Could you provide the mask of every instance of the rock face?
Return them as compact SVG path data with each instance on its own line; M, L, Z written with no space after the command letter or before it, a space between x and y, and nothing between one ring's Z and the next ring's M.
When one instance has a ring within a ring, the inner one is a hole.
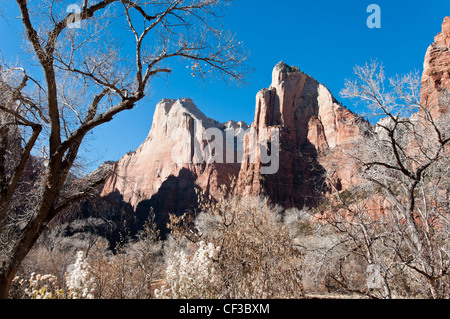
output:
M431 111L430 112L433 117L438 116L442 113L448 111L448 108L444 108L439 105L439 96L443 91L445 89L450 90L450 16L444 18L444 21L442 25L442 30L434 39L434 43L431 44L427 50L425 57L421 85L421 104Z
M225 154L220 152L219 145L215 151L211 140L221 143L229 151L235 148L234 142L231 146L226 138L227 134L234 137L247 128L246 124L242 122L236 123L232 121L222 124L205 116L195 105L192 100L186 98L181 100L163 99L156 107L150 132L148 136L138 149L125 155L114 167L112 176L107 180L102 192L102 196L113 196L130 205L137 213L145 215L152 207L157 214L156 220L161 227L168 221L168 213L183 213L197 204L197 191L201 190L205 193L214 196L222 184L228 184L230 176L237 177L240 167L240 163L226 163ZM204 137L205 133L209 134L208 138ZM215 155L215 161L210 160Z
M274 174L261 174L262 165L259 159L251 161L252 141L248 134L245 139L245 152L239 178L239 186L247 193L259 193L262 189L272 201L286 207L316 204L327 190L327 184L324 177L326 172L340 189L344 189L356 183L356 165L343 151L350 147L362 137L358 125L358 118L348 110L339 104L326 87L298 69L280 62L273 70L271 88L261 90L257 95L256 102L255 118L252 127L257 133L279 131L279 170Z
M231 177L238 178L238 192L254 194L265 193L275 203L287 207L317 204L330 189L329 178L339 190L344 190L358 183L357 165L348 153L362 137L360 128L362 120L346 108L340 105L327 88L310 76L281 62L273 69L271 86L258 92L256 99L255 117L250 129L245 123L232 121L222 124L205 116L190 99L174 100L163 99L156 108L151 129L147 138L137 150L125 155L114 167L112 176L108 179L102 192L103 196L114 196L130 206L137 212L143 214L153 208L157 213L157 221L162 227L168 218L168 212L181 213L197 204L197 190L216 197L221 184L228 185ZM446 89L450 89L450 17L445 17L442 29L428 49L425 57L421 88L421 102L436 116L449 110L438 107L439 95ZM268 174L264 170L276 162L275 171ZM264 161L264 153L270 157L271 162Z
M218 196L221 184L228 185L232 177L238 178L238 192L255 194L266 193L273 202L287 207L317 204L329 187L325 178L327 174L339 189L345 189L357 183L356 164L344 153L361 138L357 117L339 104L326 87L298 69L281 62L273 69L271 88L261 90L256 97L255 119L250 129L245 123L232 121L222 124L205 116L190 99L176 100L162 100L156 107L151 130L147 138L137 150L125 155L114 167L112 176L108 179L102 192L103 196L113 196L128 204L139 214L144 214L153 208L159 225L164 226L168 219L168 213L183 213L197 204L197 191L201 191L214 197ZM263 160L263 151L270 156L272 163ZM275 170L269 173L264 172L271 164Z
M273 69L271 86L257 93L254 121L250 128L245 123L232 121L222 124L205 116L190 99L161 101L156 108L151 129L147 138L137 150L124 156L114 167L112 176L106 182L102 194L118 198L132 208L138 216L147 214L152 207L156 213L156 222L163 228L168 219L168 213L182 213L196 205L198 189L214 197L220 196L218 190L222 184L228 185L231 177L237 177L237 190L243 194L265 194L275 203L287 207L313 206L319 203L331 189L345 190L360 182L357 164L349 154L362 139L362 134L370 125L337 102L328 89L313 78L297 69L281 62ZM425 58L421 87L421 100L434 117L447 110L438 107L439 95L446 89L450 89L450 17L446 17L442 26L442 32L435 37L435 42L428 48Z

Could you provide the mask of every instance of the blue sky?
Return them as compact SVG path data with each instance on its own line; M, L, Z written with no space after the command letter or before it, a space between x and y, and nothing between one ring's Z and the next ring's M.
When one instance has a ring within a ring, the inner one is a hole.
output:
M224 21L224 27L232 31L251 53L248 66L255 70L247 78L248 85L243 87L229 86L219 81L202 82L192 77L187 69L181 65L175 67L173 74L166 79L155 79L149 91L149 95L132 110L122 113L111 122L95 130L87 142L88 158L92 167L106 160L117 160L127 152L136 149L146 137L150 129L155 105L163 98L177 98L190 97L205 114L221 122L242 120L250 124L254 119L255 96L258 91L270 85L272 68L280 61L296 66L328 87L335 97L357 113L350 101L346 101L339 97L339 92L344 86L345 79L352 77L353 66L375 59L384 64L388 75L402 74L414 70L422 71L424 55L433 38L440 31L443 18L450 13L450 0L419 1L415 0L292 0L237 0L227 11ZM19 36L20 22L13 17L18 15L14 1L0 0L5 17L0 18L0 49L6 59L27 59L18 53L22 43ZM381 7L381 29L368 29L366 19L371 14L366 12L367 6L373 3Z

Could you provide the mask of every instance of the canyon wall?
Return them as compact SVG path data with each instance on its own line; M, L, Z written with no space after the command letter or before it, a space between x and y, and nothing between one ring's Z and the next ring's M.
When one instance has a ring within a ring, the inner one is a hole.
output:
M258 92L256 96L255 117L251 127L242 122L220 123L205 116L190 99L162 100L156 107L151 129L147 138L138 149L125 155L113 168L113 173L104 186L102 195L106 197L117 197L136 211L147 212L153 207L161 226L167 221L169 212L180 214L197 206L199 191L214 198L220 195L221 184L229 186L232 179L237 179L237 191L243 194L266 194L273 203L288 207L315 206L331 191L347 189L360 182L357 163L350 154L363 137L361 127L372 126L341 105L324 85L295 67L279 62L273 70L271 86ZM442 92L450 89L450 17L446 17L442 26L442 31L435 38L426 53L421 85L421 102L434 117L448 111L448 106L438 102ZM272 161L277 161L276 172L267 175L263 172L272 164L262 160L264 153L271 155ZM207 134L211 130L216 133L214 137ZM229 158L230 150L234 155Z
M256 97L255 119L251 127L258 133L279 130L279 170L274 174L261 174L262 165L258 154L256 163L252 163L250 154L252 146L249 135L245 140L245 152L239 176L239 185L245 193L257 194L263 191L275 203L288 207L308 205L315 205L323 198L323 194L329 190L329 179L341 189L345 189L357 182L357 170L356 163L344 152L350 148L362 137L358 125L361 120L346 108L340 105L325 86L310 76L302 72L297 67L291 67L281 61L273 70L271 88L260 90Z

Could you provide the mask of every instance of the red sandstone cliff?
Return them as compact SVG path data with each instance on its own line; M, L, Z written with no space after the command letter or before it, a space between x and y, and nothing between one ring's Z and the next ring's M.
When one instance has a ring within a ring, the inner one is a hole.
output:
M279 166L276 174L261 174L266 165L261 163L261 148L256 147L251 132L244 136L244 150L241 166L236 160L232 163L205 163L209 141L202 141L201 135L209 128L216 128L224 132L231 130L242 139L240 132L247 130L245 123L230 122L224 125L206 117L189 99L177 100L163 100L157 105L150 134L137 150L126 155L115 165L112 177L108 179L103 190L103 195L115 193L135 209L144 201L148 201L157 211L172 212L182 212L196 201L195 190L201 190L214 196L222 183L228 184L229 176L238 176L238 190L244 193L259 194L263 191L274 202L287 207L317 204L330 189L326 178L330 178L341 191L359 183L356 163L348 154L362 137L360 130L361 119L338 103L326 87L298 69L281 62L273 69L271 88L261 90L256 97L255 119L251 127L258 137L264 131L269 138L272 132L279 132ZM440 33L435 37L435 42L428 48L425 58L421 92L421 103L431 110L432 116L447 111L438 106L438 96L446 89L450 89L450 17L446 17ZM189 155L180 162L175 159L172 151L178 147ZM274 147L266 139L263 146L270 149Z
M261 174L261 164L259 160L253 163L249 154L251 142L248 135L245 139L245 153L239 177L239 185L247 193L258 193L262 190L269 196L274 203L278 203L286 207L316 204L327 189L327 183L324 177L327 173L342 190L356 183L356 164L345 154L345 150L349 148L361 138L356 116L338 103L326 87L308 75L295 68L281 62L275 66L272 76L272 83L269 89L263 89L257 94L256 101L255 119L251 127L258 132L280 130L279 171L275 174Z
M429 46L425 56L421 85L421 104L430 110L431 115L435 116L448 111L448 107L443 107L443 105L439 103L439 96L445 89L450 91L450 16L444 18L442 26L442 31L434 38L434 42Z
M208 147L210 143L202 137L206 129L214 129L225 136L226 132L231 129L233 134L237 134L241 130L247 129L247 125L242 122L235 123L231 121L223 125L205 116L195 105L192 100L186 98L181 100L162 100L156 107L150 132L145 141L133 152L127 154L114 166L112 175L106 182L102 192L103 196L114 194L124 202L129 204L136 210L141 205L147 211L151 206L156 211L165 215L170 212L175 213L182 213L196 204L197 200L196 190L201 190L205 193L214 196L221 185L229 183L229 176L237 177L240 167L239 163L223 163L219 161L208 163L208 158L215 155ZM223 137L225 147L230 148Z
M248 127L244 122L229 122L224 125L206 117L190 99L161 101L156 108L149 136L136 151L127 154L115 165L113 173L104 186L103 195L114 194L119 195L121 200L137 209L140 203L147 201L156 210L167 212L181 212L196 203L195 191L200 190L215 197L221 184L228 184L230 177L238 177L239 191L256 194L264 192L275 202L287 207L316 204L327 190L326 172L342 190L356 183L356 165L344 152L362 137L357 124L357 117L347 109L339 105L327 88L311 77L283 63L279 63L273 70L271 87L260 91L256 98L255 120L252 127L258 134L278 130L280 145L277 172L266 175L261 173L262 166L258 147L256 153L256 159L251 160L249 154L257 146L249 144L250 132L245 135L243 163L239 164L237 156L232 163L223 158L223 163L206 163L208 142L201 139L206 129L215 128L225 133L230 129L240 139ZM173 154L184 153L180 162ZM230 146L225 142L225 150L229 151Z

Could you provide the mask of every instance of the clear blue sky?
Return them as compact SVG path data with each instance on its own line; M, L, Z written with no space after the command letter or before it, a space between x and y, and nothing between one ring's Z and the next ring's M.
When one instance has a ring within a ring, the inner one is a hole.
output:
M136 149L148 135L156 103L163 98L177 98L190 97L207 116L222 122L230 120L252 122L254 117L255 95L260 89L270 86L272 69L281 60L306 72L328 87L338 100L346 78L352 78L352 66L376 59L384 64L388 75L402 74L414 70L422 71L424 55L433 38L440 31L443 18L450 13L450 0L339 0L237 0L227 11L224 27L232 31L251 53L249 66L255 70L247 79L248 85L244 87L231 87L218 81L203 83L191 77L187 69L180 65L167 80L159 79L153 82L149 96L134 109L120 114L111 122L95 130L88 140L89 157L96 161L92 166L106 160L117 160L127 152ZM18 11L10 8L15 6L15 1L0 0L6 18L0 18L0 49L8 60L14 58L22 45L19 34L20 25L15 17ZM367 6L374 3L381 7L381 29L369 29L365 23L369 15L366 11ZM343 103L357 112L348 100Z

